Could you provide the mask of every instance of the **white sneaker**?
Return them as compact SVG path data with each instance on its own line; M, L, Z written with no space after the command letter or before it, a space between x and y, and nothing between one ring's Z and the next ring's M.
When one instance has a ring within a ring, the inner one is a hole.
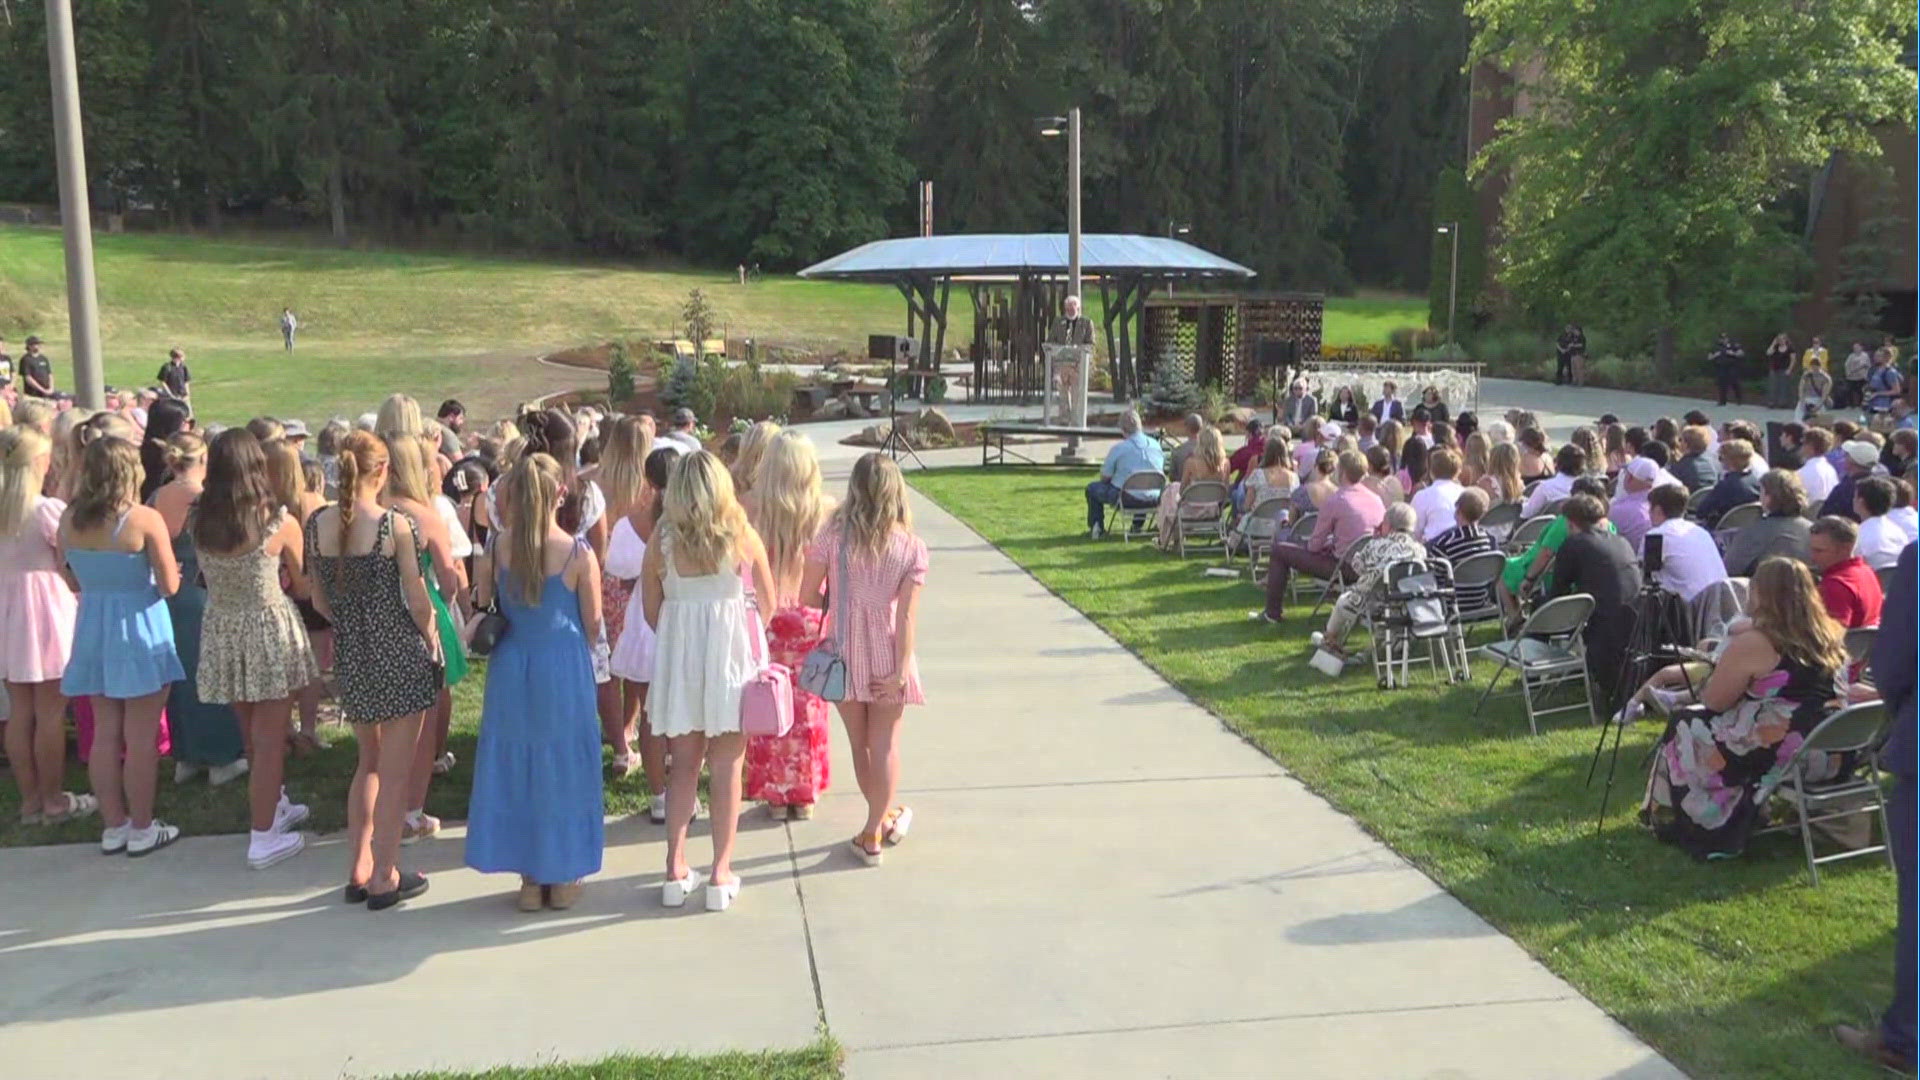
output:
M187 783L195 778L205 771L206 767L183 761L176 761L174 773L174 784L179 785Z
M1614 723L1622 726L1629 725L1637 721L1644 711L1644 702L1636 695L1618 711L1613 718Z
M251 831L247 856L248 867L255 870L263 870L297 855L305 846L304 834L298 832L284 833L276 830Z
M689 898L706 880L699 872L689 870L686 876L677 880L667 880L662 887L662 905L669 908L679 908L684 906Z
M169 845L179 838L181 833L178 827L169 824L156 817L146 829L129 829L126 841L126 852L129 857L142 857Z
M1671 690L1655 687L1649 688L1648 693L1663 714L1670 716L1692 703L1692 697L1684 690Z
M1324 642L1325 636L1324 631L1315 631L1310 634L1310 643L1314 646L1319 646Z
M652 824L661 825L665 823L667 818L667 802L664 794L656 794L650 798L649 807L649 818Z
M226 765L210 767L208 771L208 783L212 786L218 787L247 774L250 769L249 762L244 756Z
M100 844L101 853L106 855L117 854L126 850L131 830L130 823L123 823L122 825L103 829Z
M308 820L310 816L310 809L307 805L292 803L283 792L276 807L274 820L270 830L274 833L286 833Z
M740 879L736 876L734 880L724 885L709 883L705 890L705 907L708 912L724 912L730 908L739 895L741 886Z
M457 759L450 750L441 754L435 761L432 770L435 775L444 775L450 772L456 764Z

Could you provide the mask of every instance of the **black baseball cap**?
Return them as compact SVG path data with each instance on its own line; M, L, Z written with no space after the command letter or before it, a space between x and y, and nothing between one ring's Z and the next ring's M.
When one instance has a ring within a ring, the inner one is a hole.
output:
M25 339L24 344L30 346L42 344L43 340L38 335L30 335Z

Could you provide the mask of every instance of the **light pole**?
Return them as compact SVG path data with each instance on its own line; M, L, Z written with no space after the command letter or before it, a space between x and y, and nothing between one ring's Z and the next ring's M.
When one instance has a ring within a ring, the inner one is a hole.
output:
M1455 335L1455 317L1457 306L1458 263L1459 247L1459 224L1457 220L1437 227L1436 234L1451 236L1451 242L1447 351L1449 360L1453 359Z
M98 331L98 315L74 34L70 0L46 0L48 49L55 130L56 155L68 293L71 346L75 373L75 399L88 408L104 407L104 381Z
M1191 225L1182 223L1178 223L1173 219L1169 217L1167 227L1167 238L1185 237L1191 233ZM1175 285L1173 280L1170 276L1167 282L1168 298L1174 297Z

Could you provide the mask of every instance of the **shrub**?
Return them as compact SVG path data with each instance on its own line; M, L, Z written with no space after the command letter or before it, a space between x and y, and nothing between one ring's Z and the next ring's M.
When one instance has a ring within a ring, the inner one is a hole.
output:
M1444 329L1438 331L1424 327L1402 327L1392 331L1389 337L1390 346L1394 351L1403 355L1410 356L1444 343L1445 339Z
M712 335L714 329L720 321L720 316L699 288L691 290L681 310L681 318L696 353L704 351L704 344Z
M728 367L714 364L720 370L716 386L715 410L719 414L752 421L783 418L787 413L800 380L790 372L765 372L756 364Z
M1200 401L1198 410L1206 422L1210 424L1217 423L1233 404L1232 398L1216 380L1207 384L1199 390Z
M1607 354L1596 359L1590 358L1585 367L1585 381L1587 385L1611 388L1643 390L1659 385L1660 379L1651 359L1646 357L1623 357Z
M608 371L608 395L611 402L622 404L629 402L636 395L636 367L629 355L625 343L616 341L611 348Z
M1155 366L1144 398L1149 412L1154 415L1166 416L1186 414L1195 411L1202 402L1200 390L1188 375L1175 364L1166 363Z
M927 379L924 389L924 402L930 405L936 405L945 401L948 390L948 384L946 378L939 376L932 376Z

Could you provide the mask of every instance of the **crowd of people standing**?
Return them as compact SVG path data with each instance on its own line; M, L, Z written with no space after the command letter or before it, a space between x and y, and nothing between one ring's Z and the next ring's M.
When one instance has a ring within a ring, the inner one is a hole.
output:
M286 755L319 746L318 713L329 695L351 727L359 754L348 796L344 900L379 911L424 893L426 877L403 866L402 847L440 832L425 804L434 776L450 770L451 686L484 670L485 687L465 846L468 866L519 875L521 909L570 908L603 858L604 775L646 774L650 819L668 830L663 903L677 907L701 891L709 910L726 910L740 894L730 855L743 802L760 801L778 818L806 819L829 784L828 701L797 684L810 654L833 657L849 676L835 694L869 812L849 852L871 866L911 830L912 810L897 804L903 710L923 702L915 660L915 614L929 559L913 528L899 468L883 454L862 457L840 502L826 496L817 455L804 434L763 422L748 429L729 458L705 450L688 415L657 436L653 418L537 408L478 432L453 400L429 420L414 400L398 393L363 417L326 423L309 454L304 424L259 417L243 426L200 425L181 396L156 399L141 415L0 401L0 664L8 694L4 741L27 827L99 816L101 852L145 858L181 837L156 807L161 757L173 757L175 782L248 780L247 866L263 870L302 852L309 809L286 794ZM789 668L791 728L780 734L743 734L743 693L775 663ZM713 855L705 872L691 870L686 850L703 768L708 776ZM91 792L68 791L64 782L69 719L78 729Z

